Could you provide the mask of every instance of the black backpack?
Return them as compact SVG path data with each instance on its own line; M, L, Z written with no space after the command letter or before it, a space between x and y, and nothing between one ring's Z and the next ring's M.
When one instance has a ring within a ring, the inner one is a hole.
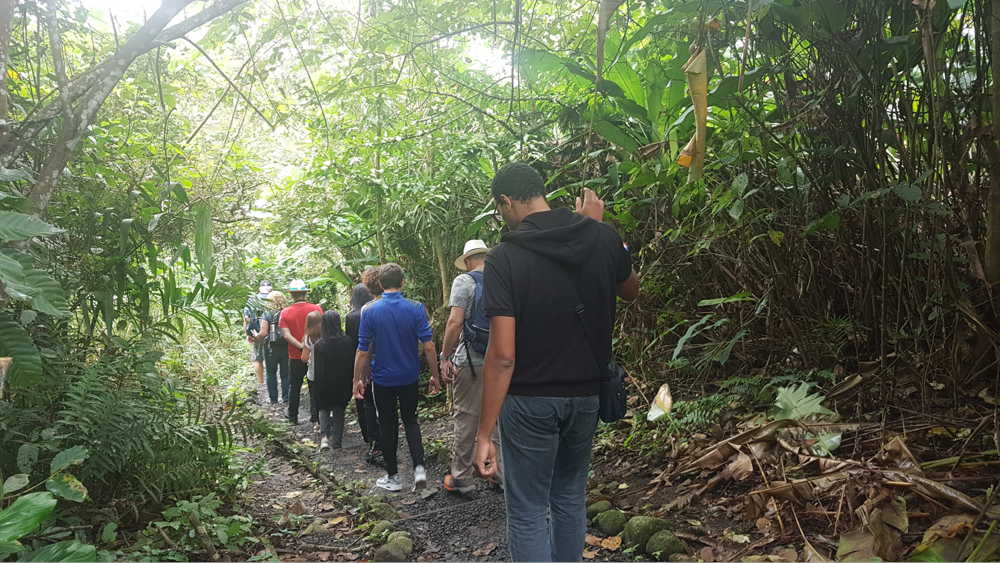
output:
M273 314L273 322L270 322L269 331L267 338L268 343L275 346L280 344L284 344L286 341L280 328L279 327L280 317L281 311L278 311Z
M471 271L466 273L475 281L475 289L471 308L467 312L463 325L463 340L468 348L472 349L481 356L485 356L489 340L489 321L485 314L483 306L484 288L482 271Z

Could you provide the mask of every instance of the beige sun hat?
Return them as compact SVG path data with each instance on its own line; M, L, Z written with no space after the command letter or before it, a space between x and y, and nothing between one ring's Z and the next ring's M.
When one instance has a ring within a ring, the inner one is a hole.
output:
M477 239L466 241L463 254L455 260L454 264L459 270L466 271L465 259L476 254L486 254L490 250L483 240Z

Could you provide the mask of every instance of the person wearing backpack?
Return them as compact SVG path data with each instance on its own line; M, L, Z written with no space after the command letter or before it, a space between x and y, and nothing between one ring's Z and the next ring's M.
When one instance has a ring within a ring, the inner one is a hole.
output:
M264 363L265 345L264 338L261 334L261 324L267 297L272 288L269 281L261 281L257 293L249 298L243 310L243 329L251 348L251 360L258 386L264 385Z
M485 314L483 274L488 246L481 240L470 240L465 243L463 254L454 261L456 268L465 271L454 279L449 302L450 312L443 338L440 370L445 381L452 381L454 402L453 411L454 440L450 473L444 477L443 488L448 491L465 494L475 489L476 470L473 464L476 432L478 427L483 388L482 366L489 339L489 322ZM499 449L498 434L494 431L492 439ZM502 470L498 470L496 477L502 483Z
M284 294L278 291L272 291L268 296L269 310L265 312L261 324L261 331L265 344L265 363L267 388L270 404L275 405L279 399L279 379L280 381L280 402L287 402L289 394L290 382L288 348L282 332L278 327L280 320L281 311L286 305L286 300Z

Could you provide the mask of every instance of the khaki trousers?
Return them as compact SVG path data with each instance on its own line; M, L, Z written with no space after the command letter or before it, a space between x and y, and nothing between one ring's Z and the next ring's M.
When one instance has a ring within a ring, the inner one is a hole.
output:
M474 486L477 473L473 461L475 446L475 439L478 427L483 393L483 366L475 366L474 371L469 365L461 366L453 384L453 406L454 440L451 465L451 474L455 480L455 486L460 489ZM491 437L499 458L500 448L497 429ZM497 478L501 483L503 465L501 461L498 468Z

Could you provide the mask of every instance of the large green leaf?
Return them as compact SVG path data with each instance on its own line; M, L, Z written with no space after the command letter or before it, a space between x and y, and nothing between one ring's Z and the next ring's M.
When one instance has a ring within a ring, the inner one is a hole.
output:
M88 492L85 486L74 476L67 473L61 472L49 478L46 482L46 489L58 497L75 502L81 502L86 499Z
M213 261L212 222L212 209L209 203L203 200L194 204L196 217L195 234L195 249L197 258L203 272L207 274L211 269Z
M8 556L12 554L21 552L24 548L23 545L16 541L9 541L5 542L0 542L0 560L4 560Z
M70 314L64 291L59 283L46 272L38 269L25 269L25 278L32 287L31 302L33 307L40 312L59 317L66 317Z
M36 217L21 213L9 211L0 211L0 241L5 242L21 240L39 236L47 236L61 232L61 230L47 223Z
M20 300L29 300L33 289L27 285L24 269L21 263L12 257L0 251L0 283L2 283L5 291L10 297Z
M15 541L36 530L40 525L53 511L57 502L50 492L37 492L25 495L16 499L14 503L0 512L0 543Z
M87 448L83 446L74 446L58 453L53 459L50 466L50 473L57 473L73 465L79 465L89 456L89 452Z
M0 496L5 496L23 488L29 484L29 475L22 473L12 475L6 479L2 485L2 491L0 491Z
M15 299L24 300L29 300L34 308L40 312L59 317L64 317L70 315L64 292L60 284L45 271L30 267L30 258L26 255L13 255L0 251L0 281L9 295Z
M13 321L0 321L0 356L8 356L13 358L13 363L8 374L9 383L13 387L28 387L39 379L42 375L42 364L41 357L31 338L22 326Z
M74 562L89 562L96 561L96 550L95 546L83 543L75 539L73 540L65 540L45 546L25 556L21 561Z
M607 140L617 145L631 153L636 152L639 145L633 138L618 126L604 119L599 119L594 122L593 127L595 131Z

